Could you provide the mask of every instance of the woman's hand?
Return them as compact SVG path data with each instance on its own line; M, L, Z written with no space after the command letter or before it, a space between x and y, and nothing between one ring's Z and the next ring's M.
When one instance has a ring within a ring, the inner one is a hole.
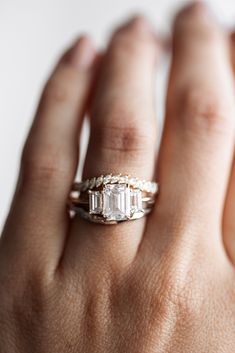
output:
M137 17L115 32L103 58L97 79L97 54L88 38L82 38L61 59L46 86L24 150L19 180L13 203L0 243L0 351L6 353L57 353L106 353L117 352L124 353L233 352L235 345L235 269L235 167L230 179L234 149L235 113L234 80L230 59L229 41L205 7L201 3L192 5L180 13L175 22L173 38L173 56L166 107L166 120L158 163L155 152L156 134L153 85L155 69L158 65L162 47L145 19ZM66 211L66 202L76 172L78 159L78 141L84 112L89 110L91 117L91 133L84 170L84 178L110 172L125 173L151 180L157 165L160 194L152 213L143 219L111 226L93 224L76 217L71 220Z

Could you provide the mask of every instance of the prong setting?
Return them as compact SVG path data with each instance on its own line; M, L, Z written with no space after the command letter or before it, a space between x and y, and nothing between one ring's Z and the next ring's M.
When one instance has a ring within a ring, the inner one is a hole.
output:
M73 188L70 195L70 199L72 204L71 210L82 215L82 217L94 222L109 224L115 224L122 221L131 220L140 218L149 213L154 203L155 196L158 190L158 184L154 182L146 181L139 178L134 178L127 175L116 175L108 174L85 180L84 182L74 183Z

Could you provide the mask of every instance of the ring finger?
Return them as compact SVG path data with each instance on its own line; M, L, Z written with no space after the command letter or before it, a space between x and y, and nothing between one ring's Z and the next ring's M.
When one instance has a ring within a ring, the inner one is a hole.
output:
M93 104L91 116L91 132L84 172L84 177L89 178L103 174L127 174L147 179L152 179L154 171L155 161L156 124L154 104L154 70L159 50L159 45L149 23L145 19L137 17L133 19L114 34L104 58L98 89ZM114 258L118 259L122 258L122 263L129 262L134 256L143 233L145 223L144 219L133 222L125 222L116 226L101 226L83 221L76 217L67 249L69 262L74 258L71 254L76 249L76 255L79 247L83 258L85 250L95 246L98 255L102 257L102 251L108 252ZM111 232L113 237L106 237Z

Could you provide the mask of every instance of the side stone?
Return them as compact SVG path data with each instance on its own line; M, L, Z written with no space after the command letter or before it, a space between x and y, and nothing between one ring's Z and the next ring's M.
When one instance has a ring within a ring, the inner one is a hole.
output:
M89 191L89 210L90 214L101 214L103 209L103 203L102 194L98 191Z
M131 189L131 195L130 193L131 199L131 212L132 214L137 212L141 212L143 211L142 198L142 194L141 190L137 189Z

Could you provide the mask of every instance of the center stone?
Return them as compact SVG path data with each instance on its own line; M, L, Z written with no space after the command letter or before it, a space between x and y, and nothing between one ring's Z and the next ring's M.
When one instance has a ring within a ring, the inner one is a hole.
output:
M130 217L131 212L130 199L130 188L125 185L113 184L107 184L104 189L103 194L103 214L107 219L108 220L113 220L117 221L120 220L124 220Z

